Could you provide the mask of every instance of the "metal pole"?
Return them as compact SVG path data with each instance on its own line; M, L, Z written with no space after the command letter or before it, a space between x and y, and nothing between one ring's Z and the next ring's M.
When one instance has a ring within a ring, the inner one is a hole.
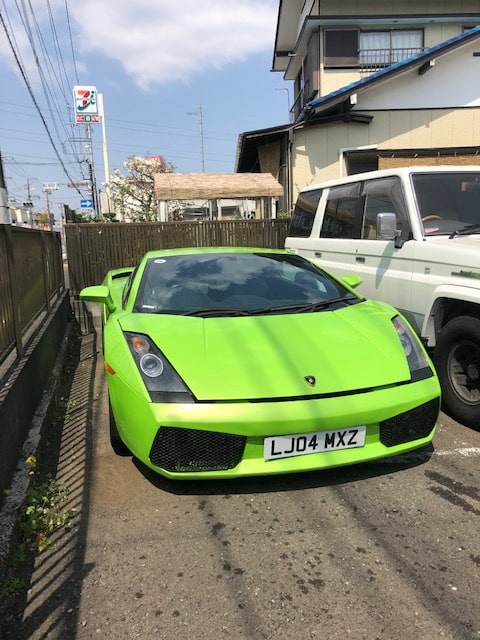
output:
M292 118L292 114L290 110L290 95L289 88L285 87L280 87L282 88L275 88L276 91L285 91L287 94L287 110L289 118L289 122Z
M3 168L2 158L0 152L0 224L11 224L10 209L9 211L6 186Z
M105 186L105 190L107 201L107 213L111 213L111 200L110 177L108 150L106 135L106 128L103 95L104 94L98 93L98 98L99 114L101 118L102 132L102 140L103 156L104 166Z
M188 115L192 115L197 117L199 122L200 140L200 144L201 162L202 172L205 172L205 161L204 146L203 123L203 116L202 105L200 104L198 108L198 111L194 112L188 112Z
M91 197L93 205L94 217L99 218L99 214L97 194L95 175L94 168L94 161L92 139L91 128L91 124L86 124L85 127L89 156L87 161L89 169L89 176L91 188Z
M199 114L199 123L200 133L201 155L201 160L202 172L205 172L205 164L204 147L203 124L203 115L202 106L200 103L198 112Z

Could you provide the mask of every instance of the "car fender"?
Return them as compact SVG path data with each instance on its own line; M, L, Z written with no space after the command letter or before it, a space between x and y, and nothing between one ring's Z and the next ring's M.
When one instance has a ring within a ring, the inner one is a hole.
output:
M444 314L445 306L447 301L458 301L458 303L463 305L466 303L478 306L478 312L480 315L480 289L474 287L470 287L455 285L440 285L434 289L427 305L421 332L421 337L425 340L428 347L435 347L437 337L441 330L444 324ZM464 314L465 310L461 312Z

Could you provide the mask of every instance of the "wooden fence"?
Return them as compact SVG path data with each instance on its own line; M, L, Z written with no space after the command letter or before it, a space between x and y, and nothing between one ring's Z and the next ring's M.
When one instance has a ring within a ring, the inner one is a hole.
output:
M74 299L83 287L101 283L107 271L111 269L136 265L142 256L150 250L186 247L217 246L239 246L269 248L283 248L290 219L267 219L263 220L186 221L158 223L129 223L65 224L66 241L69 271L69 285Z
M0 228L0 365L13 350L19 359L23 356L27 332L29 328L42 312L48 315L52 306L65 289L63 271L61 241L59 233L22 228L4 224Z

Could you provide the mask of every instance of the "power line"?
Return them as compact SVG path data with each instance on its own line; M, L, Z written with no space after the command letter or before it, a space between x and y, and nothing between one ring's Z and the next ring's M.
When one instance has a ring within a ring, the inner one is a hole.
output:
M65 0L65 9L67 24L68 28L69 40L71 47L72 58L75 75L76 83L78 86L79 82L78 73L74 48L71 28L70 17L67 0Z
M76 181L70 176L70 175L59 153L42 112L39 106L18 55L11 38L1 11L0 9L0 20L12 53L23 80L44 127L52 147L64 173L72 184ZM77 192L81 194L80 190L76 188Z
M59 140L61 136L57 127L57 121L61 124L66 141L69 143L73 153L77 154L70 142L70 135L65 126L56 95L55 87L57 85L64 102L64 105L68 107L68 100L67 96L70 93L66 91L64 81L68 87L69 82L57 35L57 31L53 17L49 0L47 2L50 24L54 46L55 56L57 61L58 73L56 73L47 47L41 30L30 0L29 5L37 36L43 54L43 58L48 75L49 83L47 81L37 53L35 43L29 25L28 17L25 10L24 24L29 40L31 48L34 54L36 64L53 126ZM77 161L80 167L81 160L78 156ZM54 107L57 117L52 113Z

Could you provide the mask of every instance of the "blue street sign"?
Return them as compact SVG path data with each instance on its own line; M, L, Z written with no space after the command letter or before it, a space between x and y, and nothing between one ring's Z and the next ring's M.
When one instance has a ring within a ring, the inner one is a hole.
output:
M93 200L91 199L81 199L80 204L80 208L83 209L89 209L93 208Z

